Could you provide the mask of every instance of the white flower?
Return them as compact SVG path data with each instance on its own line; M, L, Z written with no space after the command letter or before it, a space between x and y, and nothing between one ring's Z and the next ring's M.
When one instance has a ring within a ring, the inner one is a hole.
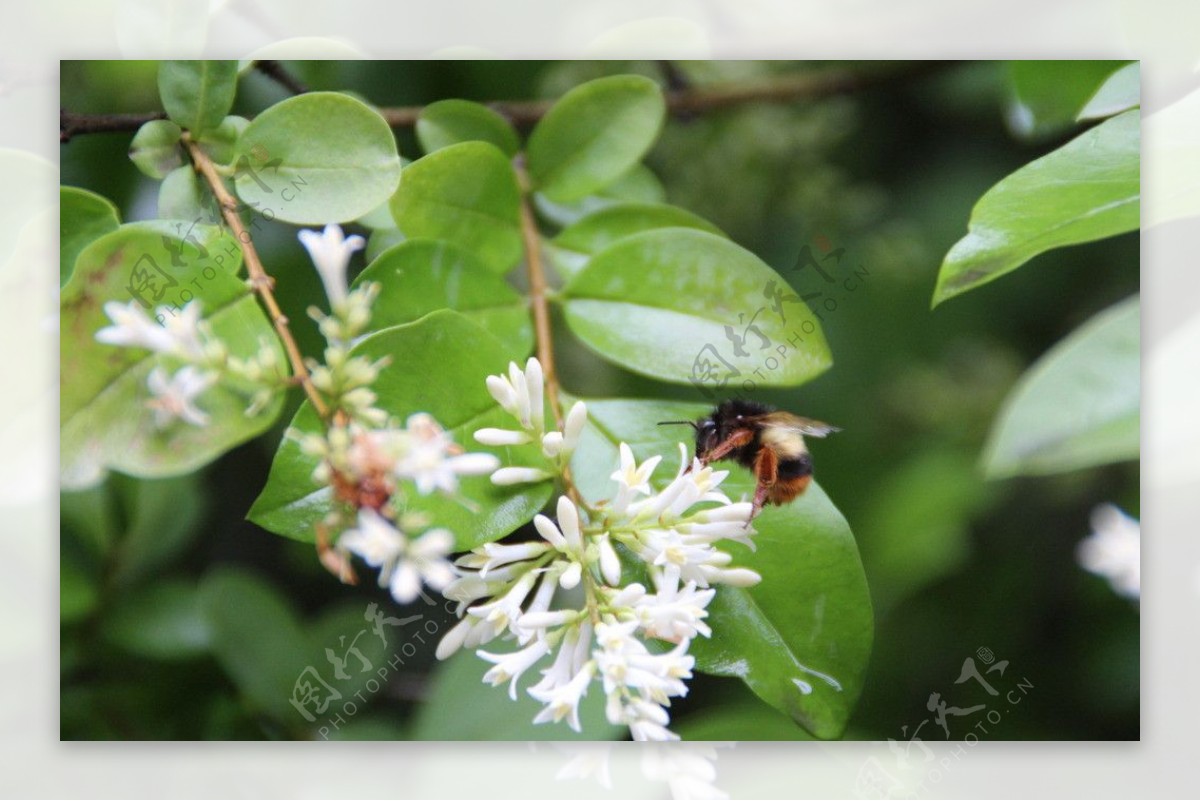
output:
M524 483L535 483L549 479L553 476L547 471L535 468L521 467L505 467L496 470L491 477L491 482L498 486L507 486Z
M200 312L200 301L193 301L177 314L168 306L159 307L158 312L166 322L165 327L149 317L138 301L131 301L124 305L113 300L104 304L104 311L113 324L97 331L94 337L97 341L115 346L144 348L159 353L169 353L190 359L200 359L205 351L199 339L198 325Z
M312 230L301 230L297 235L308 252L319 274L332 307L337 307L345 301L347 296L347 268L352 254L366 245L363 237L356 235L345 237L341 227L335 224L325 226L322 234Z
M508 375L490 376L485 380L490 393L503 409L519 421L524 429L534 432L539 439L544 432L544 384L542 367L536 358L532 357L527 361L525 371L521 370L515 362L510 362Z
M569 411L563 428L563 441L562 448L565 453L570 454L577 446L588 415L586 404L582 401L577 401Z
M406 431L409 436L407 451L396 464L395 471L398 476L415 481L418 492L424 495L439 489L449 493L458 491L458 475L479 475L491 472L498 466L500 460L489 454L474 454L448 455L459 450L451 438L430 414L418 413L409 417L406 426Z
M644 462L639 466L636 462L631 449L626 443L622 442L619 447L620 467L609 477L618 484L617 495L612 504L613 513L619 515L625 513L634 497L639 494L649 495L651 491L649 480L654 470L661 461L662 456L654 456Z
M557 722L566 718L569 726L576 732L581 732L578 706L590 683L596 668L594 662L589 662L578 673L567 682L548 690L539 691L531 687L528 694L545 704L544 709L533 719L534 725L551 721Z
M1092 535L1080 542L1077 549L1077 558L1081 566L1089 571L1106 578L1116 593L1135 599L1140 598L1140 525L1137 520L1126 515L1114 504L1102 504L1094 509L1091 516Z
M695 581L689 581L683 587L679 586L680 571L674 567L669 567L656 577L656 593L646 594L633 603L633 607L643 630L649 636L675 642L693 638L698 635L709 637L712 630L703 621L708 615L706 608L716 592L712 589L698 589Z
M529 434L523 431L517 431L495 428L484 428L474 432L474 439L481 444L496 447L522 445L531 441Z
M200 340L199 328L201 312L201 301L193 300L184 306L179 313L166 306L159 307L158 312L160 319L164 320L163 326L175 344L176 353L190 359L198 360L203 357L205 349ZM273 355L273 351L266 349Z
M147 385L153 397L145 404L155 412L155 425L162 430L177 418L198 427L207 426L210 417L194 405L196 397L217 381L217 374L202 371L190 364L180 369L171 377L162 366L156 366L147 376Z
M670 719L663 706L669 705L670 698L686 695L687 687L683 680L691 677L694 659L686 654L687 640L680 642L671 652L653 655L635 634L640 622L634 621L616 623L608 622L596 625L596 638L598 647L593 653L607 695L606 714L611 723L628 725L634 740L662 740L679 738L665 728Z
M495 654L483 651L477 651L478 656L488 661L493 662L495 666L485 673L483 681L494 686L510 681L509 696L516 701L516 685L521 675L550 651L550 645L543 639L538 639L521 650L507 654Z
M358 555L371 566L380 568L379 585L387 587L398 603L409 603L418 597L423 582L437 591L446 588L455 578L454 569L445 558L453 549L453 535L445 529L431 529L412 542L388 520L370 508L359 509L357 527L344 531L339 540L339 546Z

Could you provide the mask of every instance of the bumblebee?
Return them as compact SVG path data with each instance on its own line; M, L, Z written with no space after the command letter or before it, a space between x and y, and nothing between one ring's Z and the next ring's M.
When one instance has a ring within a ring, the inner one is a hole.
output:
M841 429L822 422L809 419L756 402L736 399L721 402L709 416L695 421L668 421L660 424L690 424L696 432L695 455L703 465L727 459L735 461L754 472L757 483L750 519L754 518L768 502L778 506L788 503L805 492L812 480L813 464L803 436L824 437Z

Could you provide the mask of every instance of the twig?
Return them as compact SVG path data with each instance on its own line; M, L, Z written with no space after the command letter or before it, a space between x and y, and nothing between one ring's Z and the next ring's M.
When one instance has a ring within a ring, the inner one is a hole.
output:
M298 378L314 408L322 419L328 418L329 409L313 384L300 351L288 327L288 318L282 313L273 294L274 280L266 273L249 234L238 215L239 204L226 188L212 161L186 132L182 139L191 157L195 168L204 177L221 208L224 217L240 245L249 276L249 283L265 305L287 353L294 375Z
M897 80L920 77L954 66L959 62L914 62L898 69L851 70L840 68L826 69L778 77L751 83L699 86L667 91L665 95L668 110L673 116L685 118L695 114L754 102L781 103L816 99L863 90ZM65 143L78 134L118 131L133 131L149 120L162 118L164 113L90 115L71 112L64 109L60 111L60 140ZM553 104L553 100L499 101L486 104L519 127L527 127L537 122ZM402 128L415 126L424 106L384 107L378 110L391 127Z
M85 114L76 114L60 108L60 143L67 143L74 135L112 132L135 131L148 121L167 118L165 112L102 114L91 115Z
M534 318L538 359L541 363L552 412L558 427L562 428L564 420L559 394L559 387L554 360L545 276L540 248L540 236L529 200L530 182L522 157L517 159L515 164L521 191L520 216L520 226L526 260Z
M286 70L279 61L271 60L257 60L255 64L255 68L294 94L303 94L309 91L307 86L301 81Z
M540 236L530 201L531 185L522 154L515 159L514 163L520 187L520 226L530 287L530 295L534 319L537 357L542 367L546 393L550 402L550 407L558 429L564 429L564 418L554 355L546 282L540 243ZM561 473L566 493L577 505L583 506L584 502L573 480L569 464L563 464Z

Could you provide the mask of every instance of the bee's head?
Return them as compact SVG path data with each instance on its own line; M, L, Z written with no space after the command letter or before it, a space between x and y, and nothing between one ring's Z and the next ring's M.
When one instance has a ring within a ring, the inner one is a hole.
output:
M719 428L717 421L710 417L691 423L696 433L696 444L695 453L697 458L702 458L720 443Z

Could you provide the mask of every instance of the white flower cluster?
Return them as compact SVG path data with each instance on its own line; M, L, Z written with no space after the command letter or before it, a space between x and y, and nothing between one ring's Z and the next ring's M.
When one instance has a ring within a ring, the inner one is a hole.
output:
M399 525L394 520L403 504L399 481L411 481L421 496L434 492L457 493L459 476L488 474L496 469L500 461L488 453L465 454L430 414L418 413L409 417L403 429L390 424L381 428L368 428L357 422L335 423L320 435L289 431L306 454L321 459L312 476L315 483L332 486L338 506L356 509L349 525L340 507L327 517L322 525L342 530L333 559L326 562L337 575L343 575L346 554L354 554L379 571L379 585L387 587L397 603L410 603L418 597L422 584L442 591L456 575L446 557L454 550L452 533L442 528L431 529L412 540L406 532L425 528L428 522L419 514L400 515Z
M147 387L151 396L145 404L154 412L155 425L163 430L178 420L197 427L206 426L211 418L197 404L198 397L227 375L255 385L256 389L246 411L248 417L257 414L287 379L270 341L261 341L258 353L246 360L231 356L223 342L214 335L208 323L201 319L202 307L200 300L193 300L180 309L165 305L157 308L155 320L149 316L137 300L126 303L111 301L105 303L104 310L112 324L94 334L97 341L114 346L145 349L161 355L172 368L159 364L153 367L147 376Z
M322 553L322 561L341 577L347 573L349 553L379 571L379 585L386 587L397 602L408 603L418 598L423 584L440 591L456 577L447 557L453 550L453 535L444 528L433 528L411 538L408 534L428 527L421 515L400 513L404 495L399 482L410 481L421 496L438 491L453 495L459 490L459 476L491 474L500 464L491 454L467 454L429 413L412 414L402 427L383 410L376 407L377 396L371 388L385 364L350 354L352 341L367 330L379 286L367 283L350 291L347 285L347 267L352 254L365 244L361 236L345 237L339 225L328 225L323 232L301 231L299 236L318 270L331 305L328 316L313 307L310 311L327 343L324 363L309 363L312 384L328 401L335 414L322 433L288 432L298 441L303 452L319 459L312 480L332 488L337 507L322 523L326 528L341 531L332 553Z
M716 582L747 586L760 580L752 570L729 567L730 556L713 545L724 538L748 544L753 531L745 526L751 504L731 502L718 488L728 473L716 472L684 457L674 478L662 491L653 492L649 479L661 456L637 465L629 446L620 444L621 464L612 476L618 487L613 501L583 508L564 495L557 500L557 523L542 514L533 518L539 540L514 544L489 543L456 560L458 576L443 592L458 603L461 620L440 642L437 656L444 659L460 648L477 648L499 638L514 640L520 649L506 653L477 650L478 656L494 664L483 677L491 685L507 684L514 699L521 675L552 654L554 659L527 693L545 705L534 722L563 721L579 732L579 703L591 687L598 683L605 695L608 721L629 727L634 740L677 739L668 727L670 698L685 696L695 659L687 654L692 638L712 634L705 620ZM519 431L484 429L475 438L487 443L542 441L544 454L563 469L586 421L586 406L577 402L560 432L543 432L541 364L531 358L524 371L511 364L507 376L490 376L487 386L500 405L522 425ZM617 544L643 563L651 586L625 582ZM647 645L658 640L674 645L668 651Z
M549 462L542 467L510 466L499 469L492 476L492 482L500 486L542 481L550 478L566 466L577 445L587 417L586 406L583 402L576 402L567 415L562 431L555 430L547 433L545 427L544 381L541 363L535 358L529 358L523 371L515 363L510 363L507 375L489 376L486 382L489 392L499 405L517 421L521 429L482 428L474 433L477 442L491 446L513 446L540 440L543 457Z

